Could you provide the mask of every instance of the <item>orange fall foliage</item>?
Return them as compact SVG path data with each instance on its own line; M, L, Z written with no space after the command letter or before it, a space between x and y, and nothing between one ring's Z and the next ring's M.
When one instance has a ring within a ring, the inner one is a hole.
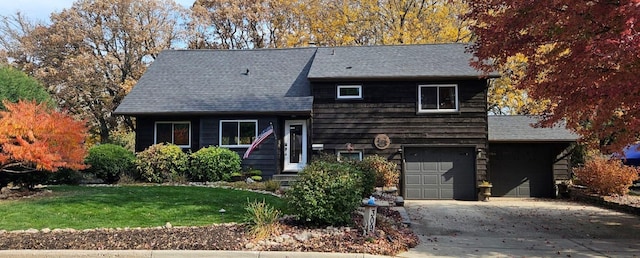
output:
M67 114L56 111L43 104L38 104L31 101L21 101L17 103L4 102L7 111L0 111L0 171L10 172L41 170L55 172L60 168L85 169L84 158L87 152L84 143L87 131L84 121L77 121ZM22 168L16 171L15 168Z

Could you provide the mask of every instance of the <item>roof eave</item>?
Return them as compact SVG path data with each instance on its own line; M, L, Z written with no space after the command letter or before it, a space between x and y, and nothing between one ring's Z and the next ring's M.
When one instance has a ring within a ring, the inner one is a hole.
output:
M369 81L374 80L381 81L404 80L476 80L497 78L501 77L498 75L448 75L444 76L343 76L321 77L308 77L309 81L321 82L341 80L342 81Z
M311 110L287 110L283 111L132 111L114 112L113 115L130 116L156 116L193 115L257 115L311 115Z
M579 139L488 139L489 143L559 143L557 142L571 143L575 142Z

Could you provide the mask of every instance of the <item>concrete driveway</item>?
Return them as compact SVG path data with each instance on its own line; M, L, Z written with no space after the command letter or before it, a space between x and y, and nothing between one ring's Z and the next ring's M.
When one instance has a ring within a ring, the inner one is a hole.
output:
M419 246L397 256L400 257L585 257L640 257L640 217L599 208L589 205L556 200L492 198L490 202L442 201L406 201L405 206L412 221L412 228L420 237L421 242Z

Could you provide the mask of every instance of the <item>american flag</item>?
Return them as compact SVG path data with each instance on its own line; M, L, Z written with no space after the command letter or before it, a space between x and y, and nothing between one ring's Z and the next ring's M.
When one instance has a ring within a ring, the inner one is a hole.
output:
M269 125L266 129L263 130L253 142L249 148L246 151L243 156L243 160L244 159L248 158L252 151L256 148L270 135L274 132L273 127L273 125Z

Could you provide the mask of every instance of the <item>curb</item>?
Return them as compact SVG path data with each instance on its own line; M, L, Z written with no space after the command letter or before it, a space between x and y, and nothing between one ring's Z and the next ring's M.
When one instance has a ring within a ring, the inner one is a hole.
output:
M111 257L155 258L164 258L175 257L180 258L213 257L254 258L339 258L343 257L350 258L383 258L391 256L385 256L355 253L331 253L309 252L281 252L259 251L214 251L192 250L0 250L0 258L61 258L65 257L76 258Z

